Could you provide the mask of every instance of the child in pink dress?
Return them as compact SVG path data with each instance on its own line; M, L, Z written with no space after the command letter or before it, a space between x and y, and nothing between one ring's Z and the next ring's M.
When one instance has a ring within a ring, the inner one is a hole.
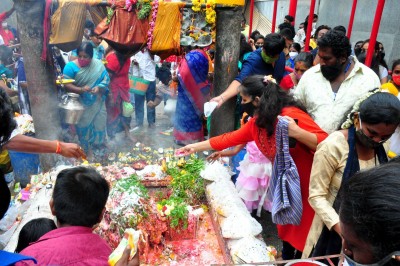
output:
M240 162L238 169L240 173L236 182L236 188L240 197L241 197L250 213L254 210L260 210L262 206L266 210L271 211L271 203L266 199L262 200L264 194L268 187L269 182L272 169L272 164L259 150L254 141L247 143L246 148L247 152L242 162Z
M266 191L267 190L272 170L272 164L259 150L254 141L247 143L246 148L247 152L243 160L239 164L238 170L240 171L239 175L235 184L239 195L244 202L249 212L251 213L255 210L257 210L257 215L260 216L261 209L263 206L266 211L271 211L271 202L263 196ZM245 145L238 145L233 149L214 153L207 158L209 160L214 161L221 157L231 157L237 154Z

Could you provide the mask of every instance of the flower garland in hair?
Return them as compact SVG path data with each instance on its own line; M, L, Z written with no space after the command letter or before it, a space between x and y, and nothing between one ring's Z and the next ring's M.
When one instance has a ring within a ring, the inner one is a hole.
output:
M152 43L154 38L153 34L155 26L155 22L157 17L159 2L158 4L158 0L153 0L152 5L151 13L152 13L150 20L150 27L147 34L148 39L147 46L150 51L152 47Z
M359 111L361 104L368 98L372 95L382 90L378 89L375 89L361 96L356 102L353 107L351 111L347 116L347 118L346 120L341 126L342 129L349 129L354 123L353 115L354 113Z

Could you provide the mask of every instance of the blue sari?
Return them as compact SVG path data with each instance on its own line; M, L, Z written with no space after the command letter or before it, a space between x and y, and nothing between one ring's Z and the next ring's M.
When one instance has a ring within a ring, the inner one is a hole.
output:
M204 139L202 118L204 103L210 90L210 86L207 79L208 78L209 62L207 55L202 50L194 50L187 54L179 67L178 86L178 93L176 111L174 125L174 137L176 141L185 144L202 140Z
M76 129L81 145L85 150L87 152L89 148L89 144L102 145L105 139L106 119L107 114L104 102L108 94L108 87L110 80L109 76L102 62L96 59L92 59L91 63L88 66L80 68L73 62L69 62L65 67L63 73L66 78L75 79L74 85L79 87L88 86L92 89L97 86L104 91L102 95L98 95L87 92L80 94L81 101L85 107L84 113L76 126Z

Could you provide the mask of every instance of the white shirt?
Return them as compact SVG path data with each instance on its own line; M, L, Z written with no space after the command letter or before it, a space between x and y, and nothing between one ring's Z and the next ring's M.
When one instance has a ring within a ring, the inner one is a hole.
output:
M360 96L375 88L380 88L380 81L377 75L369 68L360 62L355 57L351 57L355 64L349 75L342 83L336 95L334 95L330 82L322 75L319 64L306 71L300 80L294 92L294 96L303 104L316 123L327 133L331 133L339 129L340 123L351 109Z
M306 39L306 33L304 29L299 29L296 34L293 40L294 42L299 43L302 48L304 47ZM315 32L315 28L312 28L311 35L312 36L313 36Z
M379 65L379 75L380 79L382 79L388 77L388 71L384 66L380 65Z
M156 78L156 64L159 60L159 57L155 55L153 60L148 50L143 50L145 51L140 51L134 55L134 59L138 64L140 72L140 74L143 78L144 79L150 81L154 81ZM133 72L137 73L137 71L135 71L133 66Z

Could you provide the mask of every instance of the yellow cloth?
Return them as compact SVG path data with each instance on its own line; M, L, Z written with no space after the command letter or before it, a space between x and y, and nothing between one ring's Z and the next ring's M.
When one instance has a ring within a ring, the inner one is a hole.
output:
M178 54L180 47L181 14L180 10L184 5L184 3L166 2L160 1L158 9L157 16L153 33L153 40L151 48L151 51L161 57L161 59L165 59L171 55Z
M317 46L316 40L313 38L311 39L310 40L310 44L309 45L313 48L311 49L315 49Z
M331 134L322 142L318 146L314 158L310 177L309 194L309 202L316 214L309 232L303 252L303 258L308 258L314 246L317 242L323 228L324 224L330 229L339 222L339 217L332 206L341 185L342 177L347 161L349 151L349 147L346 139L342 132L336 131ZM359 159L360 169L366 169L374 167L378 159L373 158L366 161Z
M388 158L393 158L399 155L400 155L400 145L399 147L400 141L400 128L398 127L391 137L390 140L390 149L388 153ZM383 91L384 91L388 92L397 97L400 97L399 92L396 86L391 82L388 82L381 85L382 92Z
M397 97L399 94L399 92L395 85L391 82L388 82L381 85L382 92L383 91L384 91L388 92Z
M9 154L7 150L2 150L0 154L0 169L1 169L5 172L3 173L8 173L12 171L11 161L10 158Z
M305 72L294 91L294 95L306 108L309 114L313 117L315 122L327 133L331 133L338 129L342 120L350 109L360 97L372 89L380 87L380 81L377 75L371 69L360 63L353 57L355 63L353 68L347 77L342 83L336 95L333 92L330 82L324 78L321 72L319 64L311 68Z

